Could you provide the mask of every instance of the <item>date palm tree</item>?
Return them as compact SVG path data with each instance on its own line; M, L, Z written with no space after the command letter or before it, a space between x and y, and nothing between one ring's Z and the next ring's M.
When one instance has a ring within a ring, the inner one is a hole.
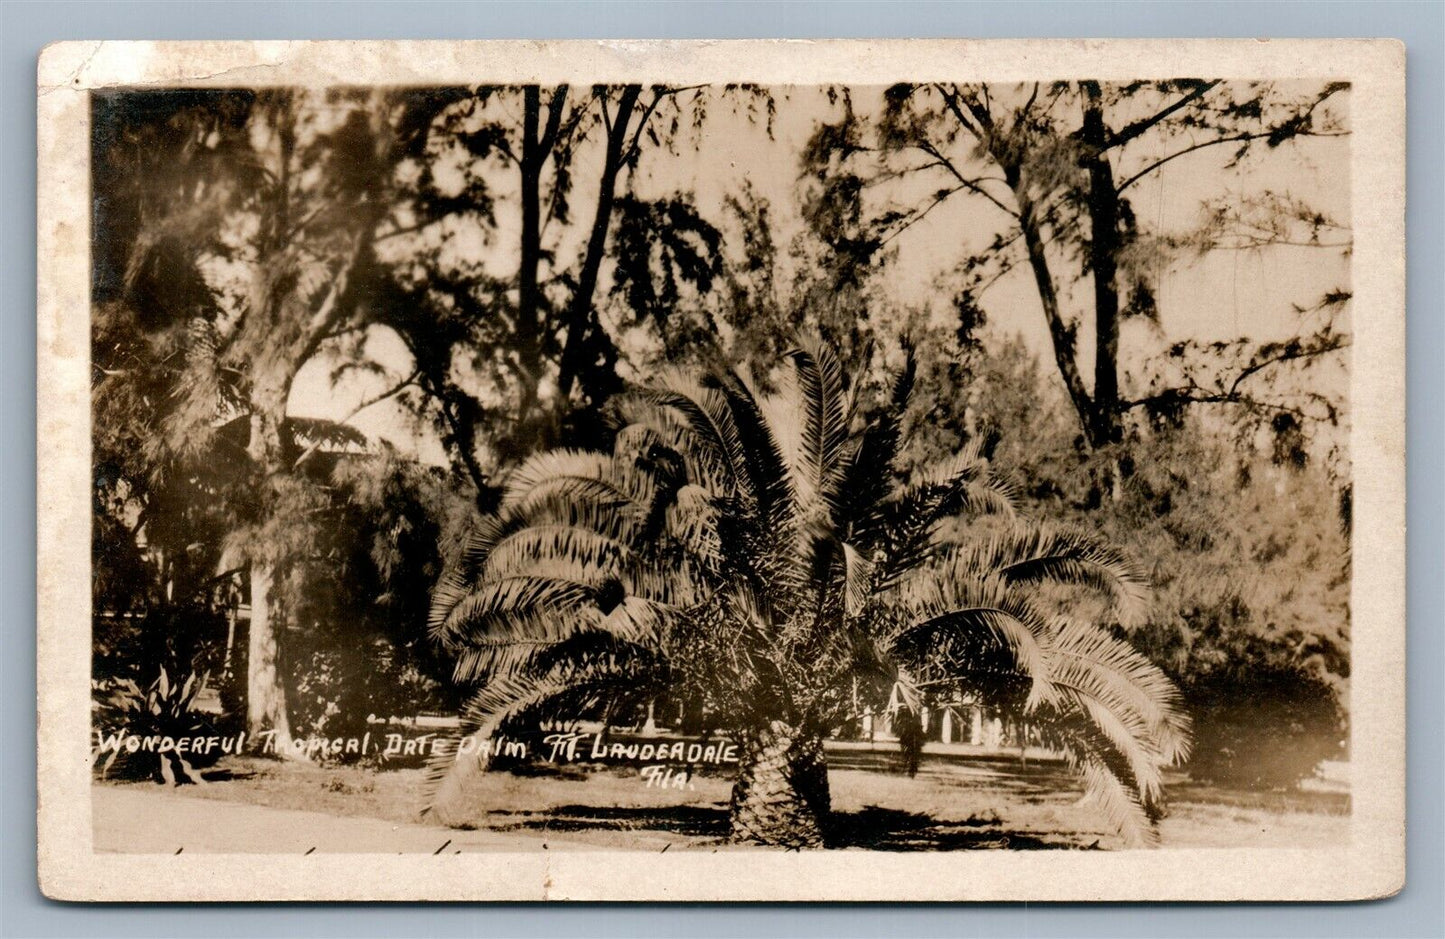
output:
M463 715L466 731L485 737L518 720L578 713L571 709L641 702L665 690L706 699L713 723L741 743L729 817L735 841L810 847L824 843L830 802L823 739L846 718L858 682L899 686L914 705L925 688L958 690L1017 714L1070 760L1108 821L1134 842L1151 842L1161 802L1161 767L1186 756L1188 729L1173 686L1158 669L1092 620L1064 614L1065 609L1101 611L1104 622L1121 622L1147 602L1147 583L1119 552L1084 533L1022 524L976 450L968 448L943 464L906 479L899 470L903 417L915 377L911 356L875 417L866 417L857 388L826 344L805 341L771 377L774 394L741 371L669 372L622 400L613 452L552 451L533 456L511 475L498 513L482 520L436 591L430 618L433 635L456 655L456 678L480 686ZM433 807L454 798L468 761L442 757L434 769Z

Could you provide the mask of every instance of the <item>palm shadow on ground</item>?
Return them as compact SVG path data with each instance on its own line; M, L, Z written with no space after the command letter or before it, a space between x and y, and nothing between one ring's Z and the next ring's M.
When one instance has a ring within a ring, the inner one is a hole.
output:
M222 768L206 770L201 773L202 778L206 783L254 779L258 776L258 772L254 770Z
M857 811L835 813L830 820L827 842L829 848L857 848L886 851L938 851L984 849L1073 849L1098 847L1098 840L1083 844L1063 833L1007 830L994 819L939 820L925 814L869 805ZM512 813L497 818L489 827L499 831L570 832L621 831L679 835L701 844L724 844L729 833L728 811L724 804L632 807L569 805L555 807L543 813Z
M1098 839L1085 845L1063 833L1015 830L1000 826L996 820L973 817L962 820L938 820L926 814L868 805L857 811L836 813L830 821L828 840L830 847L891 851L935 851L989 849L1073 849L1098 847Z

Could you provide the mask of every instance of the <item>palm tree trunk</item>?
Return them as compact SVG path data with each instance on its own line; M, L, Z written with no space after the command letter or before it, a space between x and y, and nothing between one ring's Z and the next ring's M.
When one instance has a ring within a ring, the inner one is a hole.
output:
M793 847L817 847L822 845L826 818L830 807L826 761L821 737L816 733L776 719L745 742L741 772L733 788L730 813L732 840L738 842Z

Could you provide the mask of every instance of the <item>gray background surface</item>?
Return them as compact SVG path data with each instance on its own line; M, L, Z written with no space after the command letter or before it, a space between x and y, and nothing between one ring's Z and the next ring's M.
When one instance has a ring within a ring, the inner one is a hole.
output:
M1445 498L1445 423L1439 407L1445 395L1445 245L1442 241L1442 87L1445 5L1439 2L835 2L216 2L0 2L0 320L0 481L4 563L0 568L0 701L0 936L513 936L1192 936L1445 937L1445 872L1442 868L1442 718L1445 714ZM1378 903L1333 905L733 906L436 906L254 905L189 907L64 905L47 902L36 890L34 854L35 384L35 61L43 44L62 39L583 38L926 37L1394 37L1407 41L1409 97L1409 701L1409 883L1402 896Z

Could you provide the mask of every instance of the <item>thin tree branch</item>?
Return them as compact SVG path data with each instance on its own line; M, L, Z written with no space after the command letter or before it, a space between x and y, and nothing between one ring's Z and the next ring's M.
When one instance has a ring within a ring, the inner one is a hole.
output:
M1350 343L1348 338L1342 335L1334 337L1333 341L1317 347L1288 349L1280 354L1251 364L1243 368L1233 381L1229 387L1229 393L1236 393L1243 382L1253 375L1276 364L1321 356L1348 347Z
M976 180L966 176L927 139L915 144L916 148L929 155L955 178L960 187L983 197L993 204L1001 211L1013 218L1019 218L1019 213L1009 207L978 184L982 179Z
M424 230L443 221L445 218L431 218L412 225L405 226L374 236L373 243L379 243L394 238Z
M1031 93L1024 106L1019 112L1019 116L1025 116L1030 112L1037 99L1040 89L1040 82L1034 81Z
M951 195L963 190L962 185L952 189L939 191L924 209L914 211L896 228L879 242L879 247L885 246L914 225L922 220Z
M1195 89L1154 114L1129 124L1109 137L1105 149L1117 148L1146 132L1174 113L1196 100L1221 83L1220 80L1211 80L1199 84Z
M1281 246L1311 248L1336 249L1348 249L1353 247L1353 239L1340 242L1306 241L1283 239L1245 237L1238 243L1227 244L1217 243L1209 245L1209 250L1242 251L1258 250L1269 247Z
M1244 393L1241 389L1247 379L1277 364L1322 356L1350 346L1350 342L1346 336L1338 336L1324 345L1308 348L1294 348L1252 363L1242 368L1227 385L1222 378L1215 389L1205 388L1189 377L1188 384L1166 389L1142 398L1120 402L1120 410L1126 411L1158 404L1231 404L1254 409L1293 414L1303 419L1317 420L1321 418L1299 407L1293 407L1283 403L1268 402ZM1311 392L1306 395L1311 401L1321 403L1332 414L1336 408L1325 396Z
M539 143L539 149L544 161L551 153L553 145L557 137L568 90L568 86L564 84L556 87L548 106L548 119Z
M1247 133L1218 138L1192 145L1168 155L1150 164L1127 179L1117 187L1116 191L1121 193L1135 183L1173 160L1191 153L1211 147L1231 143L1246 143L1271 137L1274 131L1259 133ZM1348 131L1338 132L1300 132L1294 135L1298 137L1333 137L1348 136Z
M359 404L349 413L335 423L343 425L347 424L363 411L377 404L394 396L417 381L421 374L419 369L414 369L406 379L384 392L365 400ZM310 445L293 463L293 470L297 469L307 460L317 452L322 445L322 441L318 440Z
M946 105L962 126L966 129L980 142L984 142L984 135L981 127L976 127L972 121L964 115L958 101L959 93L956 87L951 93L940 85L939 90L943 97Z
M644 108L633 131L632 137L622 154L621 160L622 164L627 164L639 152L641 136L645 130L663 95L654 88L652 99Z
M1184 387L1171 389L1141 398L1119 402L1120 411L1128 411L1161 403L1182 404L1223 404L1293 415L1304 420L1322 420L1302 408L1262 400L1248 396L1223 392L1212 392L1198 388Z
M598 99L601 116L605 133L610 136L612 129L612 123L610 114L608 110L608 106L605 86L599 86L594 89L594 95Z

